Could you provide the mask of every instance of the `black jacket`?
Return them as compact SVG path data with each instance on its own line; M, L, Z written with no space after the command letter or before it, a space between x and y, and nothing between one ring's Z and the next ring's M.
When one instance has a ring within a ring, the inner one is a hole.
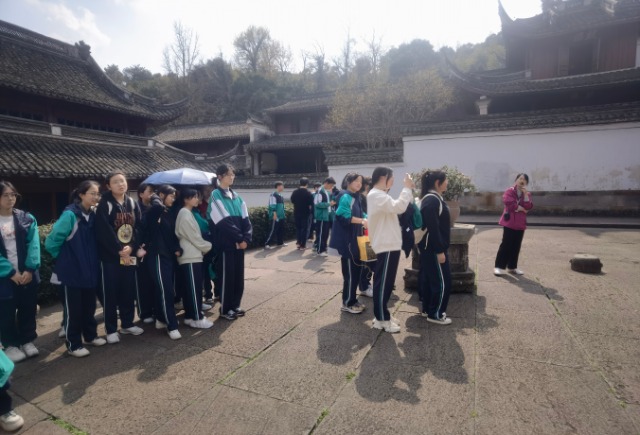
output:
M294 207L294 217L308 217L312 213L313 205L313 195L306 187L301 187L293 191L290 199Z
M447 251L450 244L450 215L448 207L441 197L432 195L428 195L422 201L420 209L423 222L423 228L426 228L428 232L425 238L425 242L419 243L419 248L427 252L439 254ZM439 212L442 208L442 213Z
M137 222L141 219L140 210L136 202L127 195L125 195L124 204L120 204L116 201L111 192L107 192L102 197L96 211L96 221L95 225L98 244L98 251L100 260L107 263L112 263L119 264L120 258L119 253L125 246L129 246L133 249L131 255L134 256L139 244L137 232Z

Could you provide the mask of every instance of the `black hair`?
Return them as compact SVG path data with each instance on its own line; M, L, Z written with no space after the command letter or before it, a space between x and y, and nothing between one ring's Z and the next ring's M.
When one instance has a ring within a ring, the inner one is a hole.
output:
M447 179L446 172L439 170L427 170L423 175L421 181L421 195L423 196L427 194L431 190L435 188L436 181L440 181L441 184Z
M314 188L318 188L322 186L322 184L318 182L315 182L313 185Z
M140 183L138 187L137 191L139 195L145 192L148 187L153 187L151 184L147 183Z
M158 186L156 190L158 194L162 194L166 196L176 193L176 189L172 186L167 184L163 184L163 185Z
M3 180L0 180L0 195L5 193L5 190L12 190L14 194L15 192L16 198L16 203L18 202L21 197L21 196L17 190L11 182Z
M520 176L522 176L524 177L528 185L529 183L529 176L525 173L519 173L515 178L516 182Z
M282 185L283 187L284 185L285 184L281 181L277 181L274 184L274 186L277 190L277 188Z
M185 201L191 199L195 197L201 197L201 194L202 195L200 191L194 188L185 188L180 191L180 196L182 199L183 204L184 202Z
M217 177L221 177L225 175L230 172L234 172L235 174L235 169L233 166L226 164L222 164L217 167L216 172Z
M393 177L393 171L391 168L387 167L376 167L373 172L370 180L370 184L374 186L379 182L381 177L387 177L387 180L392 177Z
M80 194L86 194L89 189L93 186L100 187L99 182L92 180L83 180L71 193L70 198L70 202L74 202L78 204L81 202Z
M218 187L218 179L217 175L211 178L211 185L212 185L214 189Z
M113 170L106 175L105 178L106 185L110 185L111 178L112 178L117 175L122 175L126 180L126 174L121 170Z
M343 190L348 188L349 185L360 177L364 180L364 177L360 174L356 172L348 172L343 179L341 187Z
M302 177L299 182L300 186L304 187L308 186L309 182L309 179L306 177Z
M324 180L323 184L331 184L335 185L336 183L335 179L333 177L329 177Z

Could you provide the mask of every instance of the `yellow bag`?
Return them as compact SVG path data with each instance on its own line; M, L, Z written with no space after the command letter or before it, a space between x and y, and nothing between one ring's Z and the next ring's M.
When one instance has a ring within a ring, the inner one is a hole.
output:
M376 260L376 254L371 247L370 241L368 235L357 236L357 241L359 249L360 257L361 262L370 262Z

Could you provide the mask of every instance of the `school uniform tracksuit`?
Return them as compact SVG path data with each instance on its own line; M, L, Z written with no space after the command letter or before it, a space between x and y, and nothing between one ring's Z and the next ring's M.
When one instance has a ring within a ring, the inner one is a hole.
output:
M244 290L244 250L237 248L237 244L244 242L250 243L252 238L252 226L250 221L246 204L231 188L227 190L219 187L212 192L207 213L210 219L210 223L214 249L216 253L215 272L220 284L221 313L226 314L239 308Z
M332 229L330 242L329 246L332 251L336 251L341 257L341 262L343 278L343 306L350 307L358 302L356 292L363 270L363 264L360 259L357 237L362 234L363 225L351 223L352 217L361 218L365 216L362 210L360 198L360 194L347 191L343 191L339 197L338 208L336 212L336 219Z
M367 195L369 235L372 249L376 252L376 266L373 285L374 315L378 321L387 321L391 318L387 305L395 283L402 245L402 236L398 216L404 212L412 199L411 189L403 188L399 198L395 200L384 191L374 188Z
M273 245L274 238L278 246L284 245L284 232L285 216L284 199L280 193L276 191L271 194L269 200L268 211L269 219L272 223L269 234L265 243L266 246ZM274 214L276 215L276 219L272 219Z
M422 312L427 314L431 319L440 319L447 308L451 289L451 275L448 255L447 251L450 243L450 214L447 206L440 196L434 193L423 198L420 209L424 226L428 231L425 237L419 242L421 275L420 280L420 288L422 304ZM437 253L445 253L446 263L440 264L437 259Z
M174 294L175 277L176 253L182 251L175 233L175 220L170 210L165 207L159 199L153 202L147 214L145 246L147 253L145 259L150 274L155 285L154 297L155 301L154 310L156 319L167 325L167 330L172 331L178 329L178 325L174 305L175 292Z
M99 267L95 229L95 213L91 211L87 212L77 204L70 204L55 223L45 242L45 247L55 260L55 267L54 272L57 278L62 284L63 293L64 315L63 323L66 336L66 346L69 351L73 351L83 347L82 338L87 342L92 342L97 336L97 323L95 318L96 302L96 289L98 285Z
M179 240L180 246L182 250L182 254L178 259L179 266L182 272L181 274L184 280L185 296L183 303L186 319L201 320L203 317L201 313L202 308L203 270L203 254L211 250L212 244L203 239L200 228L193 213L186 208L182 208L179 212L176 220L175 229L175 233Z
M145 319L154 317L154 283L148 267L143 257L138 264L136 273L137 277L136 297L138 312L139 319ZM138 205L141 211L141 218L138 224L138 233L140 240L144 240L146 232L146 221L147 213L151 206L145 206L142 201L138 201Z
M331 206L329 193L322 186L314 196L314 216L316 223L316 253L319 254L327 250L327 242L329 235L330 210Z
M17 253L17 265L12 264L9 259L3 233L0 237L0 338L5 347L18 347L24 344L31 342L37 338L36 327L37 291L40 280L39 274L40 260L40 244L36 219L30 214L17 209L13 209L13 222L15 246ZM28 271L32 273L32 281L26 285L17 285L10 279L18 270L22 272Z
M122 328L129 328L133 326L134 312L134 304L137 282L135 265L122 265L119 253L126 246L132 247L131 256L134 256L138 247L135 228L136 222L140 220L140 211L135 201L126 195L122 205L114 198L111 192L107 192L102 197L96 212L96 231L100 264L100 281L106 333L111 334L117 332L117 319L119 314Z

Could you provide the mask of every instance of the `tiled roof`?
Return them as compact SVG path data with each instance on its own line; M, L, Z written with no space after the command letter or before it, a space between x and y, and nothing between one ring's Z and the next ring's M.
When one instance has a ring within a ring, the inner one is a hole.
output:
M157 135L155 139L171 144L207 140L215 140L241 138L249 139L249 125L244 121L236 122L182 126L172 127Z
M299 112L317 109L319 110L324 109L328 109L332 106L335 94L334 92L325 92L325 93L310 95L288 102L283 105L266 109L265 112L270 115Z
M218 158L206 158L192 154L161 144L149 145L149 139L139 137L88 131L84 129L61 126L62 136L51 134L51 127L46 123L0 116L0 176L67 177L71 178L94 177L101 177L110 170L121 169L131 178L144 178L154 172L184 167L189 167L214 172L218 164L234 159L226 155Z
M604 0L594 0L585 5L584 0L565 0L558 3L543 13L529 18L511 20L501 6L502 31L507 34L531 37L544 37L556 34L561 34L585 30L591 30L600 27L640 21L640 0L619 0L615 3ZM612 4L612 12L607 10L607 3Z
M252 142L244 146L249 151L259 151L264 150L319 147L337 145L360 144L366 141L366 136L364 132L352 131L331 131L327 132L318 132L280 135L273 136L267 139L257 142Z
M640 102L583 107L514 113L494 114L470 117L453 121L407 124L403 126L404 133L403 137L411 136L462 133L483 132L576 126L620 123L625 122L640 122Z
M640 68L632 68L602 72L533 80L526 77L524 71L517 71L499 70L473 74L460 71L453 64L449 63L450 78L461 87L470 91L489 96L497 95L526 94L563 91L576 89L583 90L622 85L640 85Z
M0 20L0 89L7 88L39 96L81 104L87 106L157 121L168 121L182 115L186 109L186 100L172 104L160 104L156 100L133 93L118 86L110 80L89 54L89 47L81 44L70 45Z

